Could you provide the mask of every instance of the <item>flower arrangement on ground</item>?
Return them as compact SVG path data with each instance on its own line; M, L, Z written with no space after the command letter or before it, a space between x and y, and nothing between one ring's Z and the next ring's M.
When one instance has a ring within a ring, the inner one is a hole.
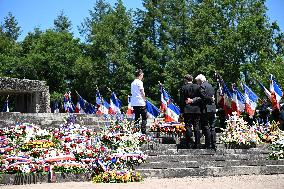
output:
M223 131L222 135L220 139L223 143L230 145L236 145L250 147L250 146L254 146L261 143L272 143L278 140L281 135L282 131L279 128L279 124L275 122L272 122L272 124L262 125L255 123L251 126L241 117L237 116L235 112L232 116L229 116L229 119L225 122L227 122L227 127Z
M243 146L241 145L248 146L253 146L260 143L261 141L258 135L257 129L254 127L249 126L247 122L241 117L237 116L236 113L235 113L226 120L227 126L223 131L222 135L220 139L223 143L231 145L238 145Z
M272 151L269 155L268 159L275 160L277 160L284 159L284 131L282 131L278 128L276 132L280 134L277 135L279 136L277 140L273 142L272 143L269 147Z
M150 128L150 132L159 132L163 134L173 135L179 135L185 133L186 129L184 123L172 122L154 122Z
M76 123L76 117L71 115L64 124L57 128L49 130L42 129L32 124L27 123L19 124L9 128L0 129L0 152L1 156L0 163L0 173L10 174L19 173L25 174L34 173L45 173L50 172L52 175L54 172L73 173L78 173L93 172L98 176L107 172L114 172L118 175L122 172L130 172L134 166L145 162L146 157L140 149L140 146L148 142L148 137L142 134L133 132L131 124L125 120L112 121L107 125L101 126L101 132L95 132L95 130L86 128Z

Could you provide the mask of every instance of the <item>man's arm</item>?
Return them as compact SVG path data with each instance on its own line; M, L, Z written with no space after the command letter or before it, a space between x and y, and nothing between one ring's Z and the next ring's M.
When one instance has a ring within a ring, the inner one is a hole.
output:
M144 88L140 89L140 90L142 98L146 101L146 96L145 95Z
M143 83L141 80L138 84L138 86L142 97L146 102L146 97L144 89Z
M201 95L192 99L188 99L188 103L198 103L203 100L205 100L205 102L209 102L209 101L211 102L212 101L212 97L207 95L205 88L201 85L199 88L199 94Z

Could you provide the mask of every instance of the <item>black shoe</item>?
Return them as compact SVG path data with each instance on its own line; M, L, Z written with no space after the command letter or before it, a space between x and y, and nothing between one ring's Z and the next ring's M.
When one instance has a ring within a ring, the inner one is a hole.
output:
M209 143L205 143L205 149L212 149L212 147L210 143L208 144Z
M202 149L202 145L200 144L194 144L193 149Z
M215 145L213 145L212 148L216 153L217 150L217 146Z

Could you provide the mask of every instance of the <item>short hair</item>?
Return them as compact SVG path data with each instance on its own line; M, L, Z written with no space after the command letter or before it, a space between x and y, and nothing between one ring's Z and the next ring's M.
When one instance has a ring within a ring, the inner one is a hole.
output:
M206 81L206 77L202 74L200 74L194 79L196 80L200 80L201 82L205 82Z
M189 74L186 74L184 77L185 80L190 82L193 81L193 76Z
M135 76L136 77L138 77L142 75L143 73L142 69L138 69L137 71L136 69Z

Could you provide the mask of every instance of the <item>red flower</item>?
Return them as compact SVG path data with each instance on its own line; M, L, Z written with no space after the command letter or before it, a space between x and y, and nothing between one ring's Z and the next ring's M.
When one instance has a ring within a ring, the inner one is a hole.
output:
M103 151L101 152L105 151L105 148L104 147L100 147L100 151Z

